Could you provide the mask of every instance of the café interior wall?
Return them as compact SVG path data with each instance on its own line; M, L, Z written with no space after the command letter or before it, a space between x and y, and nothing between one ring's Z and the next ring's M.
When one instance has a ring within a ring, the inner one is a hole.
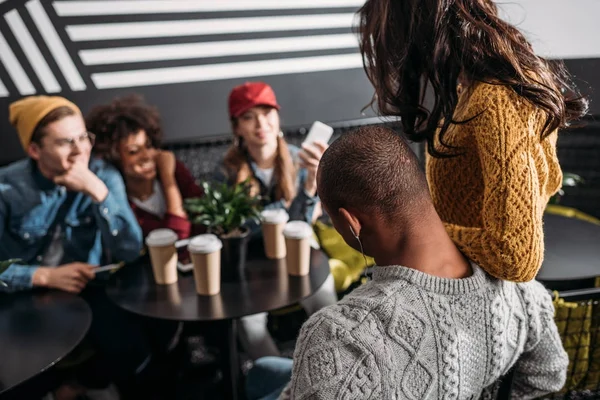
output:
M361 111L371 98L372 88L364 74L356 46L352 41L351 17L363 0L291 0L284 2L248 0L242 10L232 7L233 1L164 2L138 1L137 5L146 9L123 10L119 2L14 0L0 1L0 165L24 156L14 131L8 122L8 103L28 94L53 94L65 96L79 104L85 114L94 105L135 91L158 106L163 116L166 141L200 140L230 135L226 110L226 99L229 88L246 80L261 79L273 84L282 106L281 116L284 126L308 125L315 120L332 122L373 116L372 111ZM504 16L524 30L538 53L551 58L564 59L583 92L591 96L591 112L600 114L593 89L600 86L600 44L597 40L600 28L595 19L600 13L600 3L595 0L522 0L515 2L498 2ZM181 4L179 10L147 12L157 3ZM220 32L206 24L206 19L219 22ZM93 8L94 3L101 4L100 10Z
M230 0L186 2L138 1L134 2L104 1L76 1L4 0L0 5L0 166L21 157L23 153L8 119L8 103L26 95L60 95L72 99L86 114L94 105L131 93L140 93L161 111L166 142L199 141L231 135L227 111L227 94L232 87L248 80L263 80L274 86L281 108L282 124L287 127L311 124L315 120L333 122L372 117L373 112L361 110L370 101L373 90L364 73L356 39L351 27L354 15L362 0L290 0L285 2L252 0L240 2Z

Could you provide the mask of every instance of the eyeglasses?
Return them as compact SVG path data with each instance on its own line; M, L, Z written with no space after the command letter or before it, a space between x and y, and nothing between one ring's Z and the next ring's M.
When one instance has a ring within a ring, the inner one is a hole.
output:
M75 138L64 138L55 140L55 145L60 148L67 148L69 147L73 149L77 146L81 146L89 144L91 146L93 146L95 141L95 135L90 132L86 132Z

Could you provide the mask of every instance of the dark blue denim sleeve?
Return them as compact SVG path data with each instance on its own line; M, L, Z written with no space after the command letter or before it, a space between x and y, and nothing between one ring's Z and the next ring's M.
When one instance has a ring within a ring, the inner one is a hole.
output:
M99 203L94 203L94 213L97 225L101 233L104 252L110 262L119 262L121 261L130 262L139 257L143 244L143 238L141 229L134 214L129 205L123 180L119 172L113 168L105 168L98 176L107 186L109 193L105 199Z
M0 280L4 282L6 286L0 284L0 292L13 292L28 289L32 287L32 278L34 273L38 266L32 266L15 264L13 263L4 271L0 275ZM4 228L6 225L7 212L6 214L6 205L2 196L0 196L0 239L1 241L4 234Z
M288 210L290 216L290 220L302 220L308 223L311 223L315 207L319 200L318 196L311 196L305 191L304 186L308 172L304 169L300 169L298 173L299 175L299 182L297 194L293 200Z

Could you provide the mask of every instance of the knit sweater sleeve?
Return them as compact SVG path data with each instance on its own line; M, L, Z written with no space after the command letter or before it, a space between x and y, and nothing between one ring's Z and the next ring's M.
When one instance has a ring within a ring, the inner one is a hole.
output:
M446 224L447 231L465 254L497 278L519 282L530 281L535 277L542 263L544 250L542 223L542 218L547 199L540 191L539 179L532 150L535 140L540 140L540 128L543 124L543 114L508 88L498 86L485 93L471 99L468 114L477 116L468 123L472 128L484 184L481 227L468 227Z
M567 369L569 361L568 356L563 347L556 324L553 317L554 313L551 297L544 287L539 282L531 282L526 284L528 288L523 291L529 322L529 332L524 351L515 365L515 369L512 396L519 399L530 399L537 398L546 394L560 391L565 384Z
M313 400L343 398L356 398L357 393L361 393L363 398L381 398L381 375L371 347L365 344L361 334L353 335L350 327L342 324L343 319L335 312L320 312L312 316L302 327L295 349L293 369L291 381L280 396L280 399L309 399Z

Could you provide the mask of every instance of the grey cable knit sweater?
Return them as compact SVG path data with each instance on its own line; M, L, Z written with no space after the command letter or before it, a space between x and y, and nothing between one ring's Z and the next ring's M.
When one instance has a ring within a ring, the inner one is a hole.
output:
M303 326L295 350L292 380L281 395L282 399L467 399L489 398L497 381L516 364L512 398L528 399L561 389L565 381L568 358L562 346L553 317L554 311L550 296L541 284L535 281L517 284L495 279L473 264L473 275L464 279L443 279L401 266L375 267L372 281L357 289L337 304L325 308L311 317Z

